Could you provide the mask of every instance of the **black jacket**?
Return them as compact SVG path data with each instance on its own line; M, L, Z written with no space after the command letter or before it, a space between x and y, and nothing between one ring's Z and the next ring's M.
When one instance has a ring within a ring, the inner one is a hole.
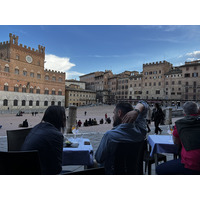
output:
M49 174L47 175L54 174L58 174L61 172L62 168L62 162L63 142L63 136L62 134L56 127L49 123L40 123L33 128L28 135L21 149L22 151L33 150L38 150L39 152L40 164L41 162L41 168L42 174Z

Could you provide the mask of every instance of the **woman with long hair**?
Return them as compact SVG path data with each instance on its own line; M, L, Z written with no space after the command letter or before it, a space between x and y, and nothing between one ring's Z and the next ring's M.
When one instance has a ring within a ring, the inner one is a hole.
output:
M51 174L59 174L62 170L62 164L63 142L63 136L64 130L66 126L66 116L64 107L58 106L49 106L45 112L41 122L32 129L26 138L24 143L21 149L23 151L34 150L38 150L39 154L40 161L41 167L41 173L44 174L50 175Z

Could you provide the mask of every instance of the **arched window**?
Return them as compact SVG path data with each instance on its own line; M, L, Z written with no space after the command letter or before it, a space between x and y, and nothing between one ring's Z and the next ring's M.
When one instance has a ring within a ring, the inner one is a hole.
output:
M25 93L26 93L26 88L25 84L22 88L22 92Z
M48 101L44 101L44 106L48 106Z
M26 101L24 100L22 100L22 106L26 106Z
M18 106L18 100L16 98L13 103L13 106Z
M56 93L55 89L52 89L52 95L56 95Z
M9 72L9 66L6 64L4 68L5 73L6 72Z
M33 78L34 76L34 71L32 70L31 69L30 76L31 77Z
M55 101L51 101L51 105L55 105Z
M29 90L29 93L33 93L33 87L31 86Z
M19 68L17 67L15 67L15 74L19 74Z
M29 106L33 106L33 101L31 99L29 102Z
M44 94L49 94L49 92L48 88L45 88Z
M56 77L54 75L52 78L52 81L56 81Z
M3 106L8 106L8 101L9 100L5 99L3 101Z
M49 80L49 75L47 75L49 74L45 75L45 80Z
M23 75L26 76L27 76L27 70L25 68L23 71Z
M16 84L14 87L14 92L19 92L19 86Z
M40 89L41 88L37 87L36 92L36 94L40 94Z
M62 92L59 88L58 95L62 95Z
M62 82L62 78L60 76L58 80L60 82Z
M58 101L58 106L61 106L61 101Z
M39 106L39 101L36 101L36 106Z
M4 86L4 91L8 91L9 90L8 83L5 83Z
M41 79L41 75L39 71L37 74L37 78L40 79Z

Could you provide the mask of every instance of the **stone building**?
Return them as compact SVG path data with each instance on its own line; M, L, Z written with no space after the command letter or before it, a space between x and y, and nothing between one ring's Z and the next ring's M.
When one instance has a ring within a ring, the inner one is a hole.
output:
M129 78L128 90L129 100L135 99L139 100L137 99L142 99L142 94L143 86L142 88L143 80L143 74L136 71L132 72L130 77Z
M162 61L164 62L158 62L154 63L143 64L143 75L142 94L142 98L145 99L158 99L156 100L163 99L165 96L165 81L164 83L165 77L165 73L169 72L172 68L172 64L166 61Z
M113 77L113 74L111 70L105 70L105 72L100 71L96 72L95 72L81 76L80 77L80 81L82 81L86 82L86 89L96 91L96 95L97 103L104 103L108 102L109 95L110 93L109 86L108 81L109 83L109 78Z
M174 67L170 62L164 61L143 64L143 71L139 73L140 72L134 71L126 71L122 73L118 74L114 74L104 81L104 72L97 76L94 71L92 82L89 77L87 80L89 84L93 83L95 89L102 88L103 87L102 83L106 84L106 94L101 94L105 96L103 103L115 103L121 101L127 101L135 103L140 99L144 99L151 103L158 102L165 106L176 105L181 106L185 101L189 100L198 101L200 98L200 83L199 79L200 69L200 60L195 60L197 61L187 62L183 65ZM84 75L85 78L90 76ZM95 82L95 80L99 80L99 82Z
M42 111L51 105L58 105L65 106L65 73L58 72L53 70L44 70L45 56L45 47L39 45L37 50L18 43L19 37L9 33L10 40L2 43L0 43L0 108L1 112L16 112L20 110L28 112L31 111Z
M200 60L196 60L196 61L189 62L185 62L185 65L183 65L179 67L182 72L182 83L181 81L182 88L181 99L189 100L193 100L198 101L200 98L200 81L199 77L200 73Z
M96 92L91 90L86 90L85 87L85 82L81 81L73 80L65 80L65 87L66 85L65 92L65 106L68 107L71 105L74 105L78 106L94 104L96 103Z

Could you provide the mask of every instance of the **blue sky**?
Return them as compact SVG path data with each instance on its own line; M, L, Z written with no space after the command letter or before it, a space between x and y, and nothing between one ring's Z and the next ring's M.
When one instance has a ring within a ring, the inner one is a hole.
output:
M0 40L1 42L9 40L9 32L19 36L19 43L38 49L38 44L46 46L46 63L45 68L51 69L55 69L66 72L66 79L75 78L79 81L79 75L81 75L96 71L100 71L111 70L115 73L119 73L127 70L134 71L132 70L142 71L142 65L146 63L166 60L170 62L175 66L181 65L186 61L200 59L200 26L196 25L190 25L186 26L182 25L178 26L174 25L121 25L47 25L0 25Z

